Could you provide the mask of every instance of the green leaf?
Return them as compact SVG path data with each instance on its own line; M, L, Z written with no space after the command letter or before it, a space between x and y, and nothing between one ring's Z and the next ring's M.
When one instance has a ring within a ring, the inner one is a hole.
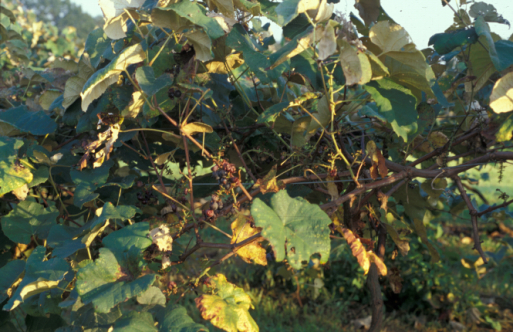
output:
M27 291L33 289L38 280L50 282L62 281L65 275L70 271L70 267L68 263L62 259L55 258L44 261L43 260L45 256L46 248L38 245L33 251L27 260L24 277L13 296L3 308L3 310L12 310L22 303L30 294L34 295L38 292L34 292L27 294ZM65 285L61 285L61 287L66 287L67 282Z
M261 114L259 116L257 120L257 123L259 123L274 122L282 111L288 108L289 103L287 102L280 102L282 103L275 104L270 107L267 109Z
M313 33L312 35L313 28L308 28L302 33L298 35L291 41L270 56L270 62L271 64L270 69L273 69L289 59L297 55L310 48L311 44L313 41Z
M311 115L306 115L295 120L292 126L291 135L291 144L293 147L302 148L306 143L306 136L307 130L312 120Z
M22 165L17 161L18 151L25 143L21 140L0 136L0 195L7 193L33 181L33 175L28 167L21 167Z
M155 8L152 12L152 17L159 15L162 17L163 12L172 11L182 18L183 18L203 28L209 37L214 40L224 35L225 33L220 24L213 18L206 16L206 10L199 3L188 1L180 1L180 2L169 5L165 7L161 7ZM159 26L159 20L155 25Z
M498 142L502 142L511 140L513 137L513 114L509 114L509 116L501 122L499 130L496 136Z
M127 250L134 246L139 249L143 250L152 244L152 240L148 238L149 230L149 224L146 222L140 222L132 225L127 226L121 229L111 233L104 238L102 240L103 245L108 248L113 249Z
M407 89L387 78L370 82L364 86L365 90L370 94L376 102L380 114L391 124L393 129L398 136L402 137L405 142L408 142L409 137L417 132L417 119L418 115L416 109L416 101L411 92Z
M103 206L102 212L99 217L95 218L91 224L90 229L93 229L95 226L103 224L108 220L114 219L118 219L122 221L133 218L137 212L141 211L137 208L132 206L122 205L115 207L112 203L108 202Z
M319 2L315 1L303 0L284 0L277 6L275 10L277 15L277 24L282 27L287 25L301 13L305 13L309 10L316 10L319 6Z
M416 232L419 236L421 239L422 243L428 247L429 252L431 256L431 262L434 263L440 261L440 256L437 250L431 243L428 239L427 236L427 232L423 222L420 220L415 218L413 224L414 227Z
M258 78L265 84L270 83L272 79L280 75L284 71L285 67L281 66L273 70L268 69L272 63L269 59L269 57L258 51L246 30L239 24L235 24L226 39L226 46L242 53L245 63Z
M200 324L195 323L189 316L185 307L178 305L172 303L174 302L169 302L165 309L158 314L157 319L159 322L159 331L162 332L174 331L185 332L192 332L209 331L206 327Z
M108 161L98 168L92 169L84 169L81 171L74 169L70 170L70 175L73 181L77 186L73 198L74 205L80 208L86 203L91 201L99 197L99 194L94 192L97 188L106 183L109 176L109 170L115 164L111 161Z
M139 304L154 305L158 305L165 306L166 304L166 298L161 289L157 287L153 286L151 286L143 293L137 296L137 301Z
M47 239L51 227L56 224L56 220L59 214L58 210L53 206L46 209L41 205L35 202L29 201L23 201L18 204L15 207L8 215L3 217L1 221L2 225L2 229L6 236L14 242L26 244L29 244L32 236L36 236L40 239Z
M474 18L481 16L483 17L484 21L488 22L492 22L510 25L509 21L503 18L503 16L498 13L496 9L492 4L488 4L483 2L476 2L471 5L469 12L469 15Z
M137 260L132 256L127 256L133 251L131 250L123 255L115 255L114 252L107 248L101 248L99 258L79 270L77 274L76 288L84 304L93 303L96 312L103 313L108 313L115 305L140 294L149 288L155 280L156 275L153 274L145 275L139 278L140 270L133 271L128 265L137 266ZM138 253L140 249L134 248Z
M196 304L204 319L210 320L213 325L226 331L233 332L240 331L255 332L259 331L257 324L250 315L248 311L252 306L250 297L245 293L243 289L227 281L225 276L221 274L208 278L207 282L211 288L215 289L216 295L211 295L205 294L196 299Z
M93 68L97 68L102 58L111 59L112 52L112 48L111 44L112 40L107 37L102 28L97 28L89 33L85 43L85 50L89 55L91 63Z
M125 70L130 65L143 61L147 57L140 43L127 48L115 58L105 67L97 71L89 78L85 84L81 94L82 100L82 110L85 112L92 101L100 97L106 90L109 86L117 81L121 72Z
M412 49L408 51L392 51L387 53L384 62L390 73L390 77L393 81L402 85L412 90L417 89L426 93L430 97L434 96L431 86L436 82L436 79L434 73L429 65L428 65L424 56L421 52L415 49Z
M10 10L5 7L0 5L0 13L8 17L11 24L16 22L16 19L14 15L11 10Z
M33 112L28 110L27 106L21 106L9 109L0 113L0 122L6 123L11 125L22 132L26 133L30 133L34 135L44 135L52 133L57 129L57 124L43 111Z
M430 47L432 44L436 52L442 55L449 53L454 49L459 46L476 43L479 37L475 29L476 28L472 27L467 29L465 28L448 32L449 33L439 33L432 36L429 40L428 44Z
M356 0L355 8L358 9L360 17L364 18L365 25L370 26L372 22L376 22L380 13L381 4L380 6L380 0Z
M2 303L9 297L7 293L8 289L10 289L15 281L18 279L25 268L25 260L14 260L9 262L4 266L0 268L0 274L3 278L0 278L0 303Z
M87 231L84 227L79 228L62 225L53 225L50 230L47 240L47 244L49 248L54 248L52 252L52 256L59 258L64 258L68 257L72 255L76 252L81 249L85 249L86 245L82 242L82 238L76 238Z
M147 312L130 312L126 315L117 320L113 327L112 332L130 332L134 331L141 332L154 332L158 331L154 323L153 318L151 313Z
M260 2L252 2L248 0L233 0L234 4L236 8L250 13L254 16L259 16L263 14L265 15L262 10L263 4ZM279 3L276 3L273 8L275 8L278 4ZM270 17L266 15L268 18Z
M137 68L136 73L136 78L139 85L145 94L150 97L152 96L165 87L169 86L173 83L171 78L169 74L164 74L156 79L154 71L152 67L146 66L141 67Z
M283 28L283 36L288 39L290 40L307 29L307 28L311 27L311 24L305 14L301 14L298 16Z
M324 263L328 261L330 250L330 231L328 227L331 221L327 214L317 205L309 203L302 198L291 198L285 189L271 196L270 207L257 197L251 206L251 214L255 221L255 225L262 228L262 235L272 244L276 259L279 262L286 258L291 266L296 269L300 269L301 265L304 261L308 262L312 254L319 253L321 256L320 262Z

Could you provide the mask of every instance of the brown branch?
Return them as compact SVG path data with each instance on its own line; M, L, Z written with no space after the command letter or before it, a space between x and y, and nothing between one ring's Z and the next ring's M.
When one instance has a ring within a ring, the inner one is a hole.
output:
M474 247L478 252L486 265L487 260L481 245L478 230L478 214L465 190L460 177L455 175L453 178L461 194L461 196L465 202L469 210L471 217L472 226L473 232L472 232L474 243Z
M160 175L151 155L150 149L146 139L143 131L141 131L141 135L143 138L144 142L148 155L148 157L152 165L157 176L162 187L162 191L166 191L164 183L162 178Z
M211 159L212 159L212 155L203 147L204 146L195 140L190 134L184 133L182 131L182 135L183 135L189 139L194 144L201 149L203 154L207 157ZM157 110L173 125L178 128L180 128L180 127L177 122L164 112L161 108L157 106Z
M172 265L177 265L183 263L188 257L201 248L207 248L226 249L230 250L235 251L239 248L247 245L258 240L262 239L261 233L258 233L240 242L232 244L216 243L211 243L199 242L189 250L184 253L180 256L178 261L171 262Z
M353 197L361 194L369 190L382 187L406 178L409 174L405 171L401 171L401 172L393 175L387 178L374 182L367 184L362 185L354 190L338 198L337 200L321 205L321 209L325 210L336 207L344 202L349 200Z
M222 120L223 126L224 126L229 136L232 141L234 147L238 155L238 156L242 163L245 169L248 174L253 180L255 182L257 182L257 178L256 178L248 167L244 160L242 155L230 131L226 125L226 124L223 118Z
M421 157L408 165L408 166L413 167L431 158L439 155L446 151L449 147L450 140L445 145L439 148L434 149L433 151ZM457 145L465 141L474 136L478 135L480 131L477 128L469 133L462 136L461 136L452 143L452 145Z
M488 213L500 208L506 207L511 204L513 203L513 199L508 201L507 201L502 204L495 206L490 207L482 211L477 213L477 217L480 217Z
M290 184L303 182L320 179L325 179L330 175L327 173L323 174L313 174L309 176L303 177L302 176L294 177L289 178L281 180L285 185ZM176 233L173 237L173 239L177 239L183 234L187 232L194 227L194 223L189 223L184 226L180 232ZM232 203L227 205L218 213L218 217L223 216L229 213L232 209L234 203ZM243 196L237 200L236 204L241 204L250 200L247 196ZM249 193L250 197L254 197L260 193L260 188L258 188ZM337 172L338 177L344 177L350 175L349 171Z
M68 144L74 140L77 139L85 133L81 133L76 135L75 136L68 140L67 140L64 142L60 144L55 148L51 151L55 151L58 150L64 146Z
M383 301L380 284L379 283L379 276L378 269L375 263L372 263L369 272L367 281L372 300L372 317L371 326L369 330L371 332L375 332L380 331L383 319ZM377 256L382 259L384 258L385 252L386 237L387 235L385 227L379 227L378 235L378 239Z

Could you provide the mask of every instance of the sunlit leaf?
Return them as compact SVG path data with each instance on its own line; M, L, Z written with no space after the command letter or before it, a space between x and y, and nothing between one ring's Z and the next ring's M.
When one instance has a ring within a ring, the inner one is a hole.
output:
M513 72L510 72L498 80L495 84L493 88L492 92L490 96L490 106L495 113L503 113L508 112L513 110Z
M258 227L251 227L250 223L247 217L243 214L239 213L236 219L232 222L231 226L232 232L232 237L231 244L239 243L254 235L259 233L262 229ZM267 265L266 250L257 241L239 248L236 252L237 256L241 257L245 262L249 263L253 263L261 265Z
M196 305L200 311L203 318L211 322L215 326L229 332L245 331L250 332L255 332L259 331L258 326L250 315L248 310L254 306L251 303L251 298L245 293L243 289L227 281L225 276L221 274L208 278L207 284L214 289L215 295L205 294L195 299Z
M327 226L332 222L327 214L316 205L312 204L301 198L291 198L285 189L273 195L268 205L258 198L255 199L251 208L251 214L255 221L255 225L262 228L262 234L271 244L275 253L276 261L283 261L286 257L290 265L296 269L300 269L303 262L309 262L311 254L318 253L321 255L321 263L327 262L330 248L329 234L330 232Z
M82 98L82 110L85 112L90 104L96 99L100 97L111 84L117 82L118 78L122 71L126 69L130 65L143 61L146 56L140 43L127 48L120 54L107 66L94 73L86 82L80 95Z
M366 250L359 239L355 237L352 231L348 229L338 226L337 229L344 237L349 245L352 253L364 271L364 275L368 273L371 265L373 262L377 267L380 275L387 275L387 268L382 259L377 256L372 250Z

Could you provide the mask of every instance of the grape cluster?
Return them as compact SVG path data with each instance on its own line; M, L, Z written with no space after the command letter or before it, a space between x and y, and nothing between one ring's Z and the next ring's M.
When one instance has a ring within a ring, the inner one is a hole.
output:
M210 207L211 208L203 211L203 212L205 219L209 220L210 219L214 218L217 213L221 210L223 209L223 203L222 201L217 194L213 194L211 198Z
M168 96L170 99L179 98L182 96L182 92L179 90L175 90L174 88L170 88L168 91Z
M232 176L236 171L236 165L228 163L224 161L221 166L215 165L212 168L212 175L224 189L229 190L232 183L237 183L238 177Z
M150 204L154 205L158 204L158 199L156 195L151 191L146 190L138 193L137 194L137 198L142 205L145 205Z

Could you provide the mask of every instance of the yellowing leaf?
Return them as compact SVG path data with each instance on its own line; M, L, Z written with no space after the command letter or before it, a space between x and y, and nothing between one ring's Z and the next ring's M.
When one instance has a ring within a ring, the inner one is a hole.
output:
M32 296L54 288L58 287L59 281L49 281L43 278L39 278L41 279L30 283L23 287L19 295L20 295L23 301L15 300L12 306L9 310L13 310L15 308L26 299Z
M209 61L213 59L213 54L211 49L212 47L212 42L209 36L205 32L201 31L196 31L187 35L187 39L194 47L196 58L201 61Z
M205 64L206 67L209 73L222 74L229 74L229 69L231 70L235 69L242 65L244 61L241 56L241 53L234 53L226 56L225 61L213 60ZM225 64L226 61L228 69Z
M95 72L87 81L80 95L82 98L82 110L85 112L92 101L100 97L110 85L116 83L122 71L126 69L130 65L143 61L147 57L140 43L127 48L114 59L112 61L109 65Z
M370 140L366 146L367 152L371 159L372 165L370 169L371 177L375 180L378 176L378 175L385 179L388 173L388 169L386 165L386 160L383 156L381 152L377 147L374 141Z
M344 40L338 40L340 47L340 61L344 75L346 78L346 85L363 84L367 83L372 79L372 74L371 65L367 56L363 53L358 53L356 48Z
M136 118L143 106L145 101L143 97L142 92L138 91L136 91L132 94L133 100L133 101L131 105L129 105L127 113L123 115L127 118Z
M392 23L388 21L380 21L371 28L369 35L372 43L376 45L381 49L383 54L388 52L395 51L400 51L406 45L411 43L411 39L409 35L404 28L399 25Z
M186 134L193 135L197 133L211 133L213 132L213 128L209 125L202 123L196 122L192 122L194 123L189 123L182 127L181 131Z
M500 78L495 84L490 97L490 106L495 113L503 113L508 112L513 110L513 71Z
M398 248L402 256L406 256L410 250L409 241L401 239L398 232L397 232L393 226L387 223L382 223L386 226L387 232L391 237L393 241L396 245Z
M255 189L259 187L262 194L267 194L265 193L271 192L275 193L285 188L285 187L281 181L277 182L276 176L277 172L277 165L274 165L269 173L261 179L258 179L255 185Z
M233 0L210 0L209 3L209 9L212 4L216 5L212 7L217 7L220 13L221 13L227 17L234 19L235 18L234 11L234 7Z
M24 184L24 185L12 191L12 193L16 196L19 201L23 201L26 199L29 192L29 189L27 184Z
M61 95L62 95L62 92L55 90L46 90L40 97L38 102L45 111L48 111L51 105L55 99Z
M159 227L155 228L150 231L150 236L153 242L157 246L159 250L164 252L168 251L172 251L172 247L173 239L171 235L170 230L166 225L160 225Z
M232 222L231 226L232 232L232 237L231 244L239 243L252 236L260 232L263 229L256 227L252 228L247 218L244 214L240 213L239 214L236 220ZM261 244L257 242L254 242L250 244L242 247L236 251L236 254L242 258L245 262L249 263L253 263L261 265L267 265L266 252L264 248L262 248Z
M221 274L208 278L207 283L214 291L216 295L211 295L205 294L195 299L196 305L200 311L203 319L210 320L213 325L219 328L229 332L245 331L246 332L258 332L259 329L256 323L250 315L248 310L253 307L251 303L251 298L245 293L243 289L227 281L225 276Z
M360 239L356 238L351 230L349 230L340 226L336 228L343 236L346 240L350 247L352 253L354 257L356 257L359 264L367 275L370 268L372 262L378 267L378 272L382 275L387 275L387 267L383 262L372 250L366 251L361 242Z
M127 27L128 21L131 20L130 14L134 20L139 20L139 14L133 10L129 10L130 16L127 12L123 12L123 13L115 17L108 19L105 23L103 29L105 33L110 39L115 40L121 39L126 37Z
M336 38L335 31L334 27L339 24L331 19L325 26L318 25L316 29L316 38L318 42L317 44L318 52L318 58L323 61L336 52L337 48Z
M332 201L338 198L339 196L339 194L337 186L335 182L332 182L336 179L333 177L329 176L326 178L328 191L330 193Z

